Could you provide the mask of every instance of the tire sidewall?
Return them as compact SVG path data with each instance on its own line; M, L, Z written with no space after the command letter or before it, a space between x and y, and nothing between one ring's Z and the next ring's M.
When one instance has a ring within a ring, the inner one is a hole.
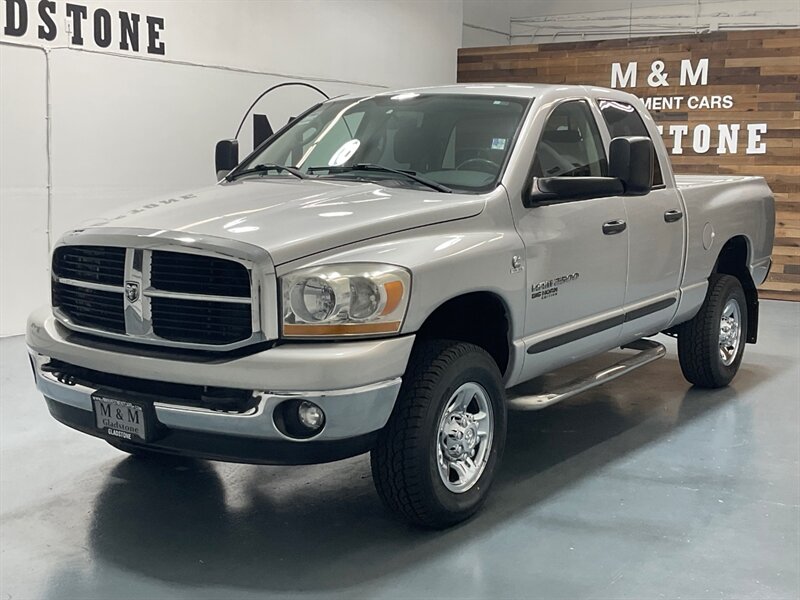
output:
M743 356L746 339L746 334L748 325L747 316L747 304L744 291L737 279L731 277L725 279L719 303L711 310L709 316L712 322L710 347L714 349L714 355L710 365L717 379L727 382L731 381L739 369ZM719 337L721 317L725 306L731 298L737 301L740 315L740 338L736 356L731 364L726 366L722 361L719 351Z
M477 510L486 498L502 455L506 433L506 412L504 391L499 372L493 360L483 351L476 347L474 351L461 356L447 368L433 390L433 401L426 415L424 425L428 441L426 456L429 489L441 511L441 518L446 521L451 514L453 522L461 520L467 515ZM437 464L438 429L440 420L448 402L459 386L471 382L477 383L486 390L492 408L494 420L491 451L486 466L478 481L466 492L456 493L449 490L441 480Z

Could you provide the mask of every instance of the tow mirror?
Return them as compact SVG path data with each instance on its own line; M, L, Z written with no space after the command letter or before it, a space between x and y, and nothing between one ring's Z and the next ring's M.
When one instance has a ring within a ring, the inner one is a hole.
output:
M265 141L275 134L267 116L262 114L253 114L253 146L254 150L260 146Z
M238 141L235 139L220 140L216 145L215 152L215 165L217 178L219 181L238 165Z
M652 187L654 168L654 150L652 141L647 137L621 137L615 138L610 142L609 157L609 175L620 180L624 189L624 196L642 196L648 194Z
M643 137L618 137L611 141L609 153L609 177L541 177L533 179L530 192L526 200L526 207L542 203L550 203L621 195L632 196L642 196L648 194L652 187L654 168L654 149L651 139Z

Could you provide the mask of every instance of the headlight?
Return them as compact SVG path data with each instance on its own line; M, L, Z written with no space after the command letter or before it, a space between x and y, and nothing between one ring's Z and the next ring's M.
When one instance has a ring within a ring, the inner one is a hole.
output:
M351 263L316 267L296 271L281 278L283 305L282 329L284 337L364 336L397 333L401 328L407 305L410 289L410 273L401 267L371 263Z

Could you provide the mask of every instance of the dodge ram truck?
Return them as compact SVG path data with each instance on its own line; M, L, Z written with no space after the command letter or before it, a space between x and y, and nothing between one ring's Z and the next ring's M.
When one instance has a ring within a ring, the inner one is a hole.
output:
M746 343L756 343L759 308L756 287L768 277L774 233L774 199L763 178L725 175L675 176L656 125L639 98L621 91L585 86L486 84L436 87L331 99L297 116L239 163L237 146L228 139L216 145L218 185L137 204L64 234L52 252L52 302L31 314L25 335L36 382L54 419L133 455L154 458L168 454L256 464L304 464L332 461L368 452L377 493L388 508L410 523L439 529L472 516L486 499L503 453L509 409L538 410L663 357L666 348L651 337L663 331L676 337L681 372L695 386L714 388L729 384L739 368ZM521 384L585 358L626 347L613 367L531 394Z

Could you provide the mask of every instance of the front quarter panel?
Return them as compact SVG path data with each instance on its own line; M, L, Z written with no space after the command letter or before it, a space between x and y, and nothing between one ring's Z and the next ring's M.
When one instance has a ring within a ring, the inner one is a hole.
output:
M512 340L521 338L525 305L525 270L512 268L512 256L522 255L522 243L511 221L506 193L501 187L487 201L487 207L479 216L421 228L395 234L315 256L312 260L295 262L279 267L278 276L302 267L349 262L379 262L405 267L412 272L411 293L408 309L401 334L408 334L417 331L434 310L452 298L468 293L485 291L496 294L505 304L510 322Z

